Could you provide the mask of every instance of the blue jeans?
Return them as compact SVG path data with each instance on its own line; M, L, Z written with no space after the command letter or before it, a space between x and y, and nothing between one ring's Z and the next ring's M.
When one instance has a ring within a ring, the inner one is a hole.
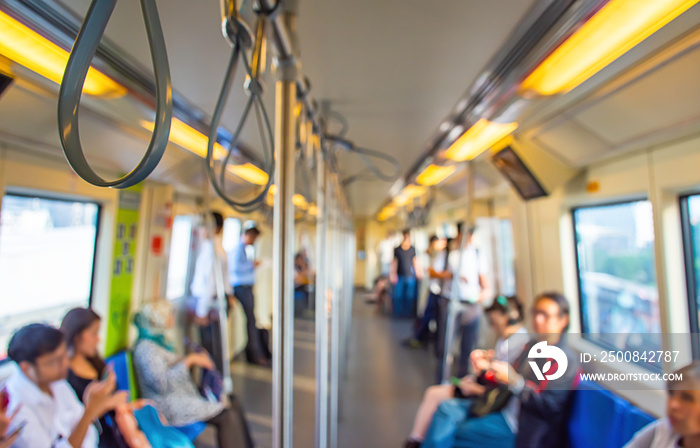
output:
M414 336L417 340L425 342L428 340L430 333L430 322L437 318L438 300L439 296L431 292L428 297L427 303L424 312Z
M482 417L469 417L469 410L474 400L470 399L452 399L441 404L435 414L425 439L421 444L421 448L477 448L481 447L498 448L513 448L515 444L515 435L511 430L503 416L500 412L492 413Z
M398 317L411 317L415 315L414 311L417 295L417 281L415 277L408 277L400 276L394 288L393 295L393 316Z
M252 361L256 361L265 358L262 346L261 336L256 324L256 320L254 310L254 297L252 285L239 285L234 287L234 294L236 298L242 306L246 317L247 324L246 324L248 339L246 350L247 354Z

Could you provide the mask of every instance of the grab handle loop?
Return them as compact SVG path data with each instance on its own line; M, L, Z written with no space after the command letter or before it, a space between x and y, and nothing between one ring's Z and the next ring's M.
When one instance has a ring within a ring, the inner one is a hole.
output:
M250 33L245 24L239 19L236 26L230 27L234 32L231 54L218 100L213 114L210 128L206 164L207 175L215 191L226 203L239 212L248 213L253 211L262 205L274 178L275 163L273 154L274 136L267 111L262 100L263 89L259 78L262 61L261 51L264 47L264 43L258 41L253 56L253 66L252 68L245 51L250 47L248 40ZM241 132L254 107L264 155L263 167L268 176L266 183L252 199L247 201L238 201L228 196L225 191L226 169L237 146ZM241 117L229 142L229 150L220 167L221 171L218 182L215 169L214 150L218 129L236 72L239 58L243 63L244 70L248 78L247 87L249 97ZM258 23L258 35L264 37L264 21Z
M152 61L154 67L156 90L156 115L152 137L148 149L139 164L130 172L119 179L108 181L99 176L89 165L80 142L79 131L79 107L84 83L93 58L115 6L117 0L93 0L72 48L60 88L58 100L58 122L60 138L64 153L70 165L79 176L91 184L101 187L128 188L144 180L156 167L164 154L168 141L171 126L173 102L171 80L163 33L155 0L141 0L142 13L147 32Z

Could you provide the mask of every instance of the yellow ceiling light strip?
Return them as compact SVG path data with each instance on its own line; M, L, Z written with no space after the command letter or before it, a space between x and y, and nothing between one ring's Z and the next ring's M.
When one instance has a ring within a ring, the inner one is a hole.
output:
M173 117L169 137L169 141L203 158L207 157L208 137L180 120ZM222 159L226 156L227 152L220 143L215 143L214 150L214 158L218 160ZM154 123L143 120L141 126L153 132L154 127Z
M309 206L309 205L306 199L303 195L299 194L294 194L292 198L292 203L296 206L303 210L307 210Z
M542 95L550 95L566 92L576 87L687 10L700 0L611 0L547 58L523 82L522 89L536 92Z
M449 177L455 172L456 168L454 165L446 166L439 166L431 164L417 176L416 180L420 185L427 186L433 186L439 184Z
M392 217L396 214L397 210L398 209L394 206L390 204L390 205L385 206L380 212L376 218L380 221L385 221Z
M244 165L229 165L228 171L245 180L253 184L262 186L267 184L268 180L268 174L258 167L247 161Z
M68 59L69 53L55 44L3 12L0 12L0 54L16 63L25 67L59 84L61 83ZM91 67L88 71L83 89L84 93L95 96L119 97L127 93L126 89L104 74Z
M397 196L394 199L394 204L397 206L402 207L406 205L414 199L421 196L427 192L426 188L422 186L412 185L412 184L405 187L403 191Z
M169 140L173 143L203 158L206 157L208 145L208 137L180 120L173 117ZM268 180L268 174L264 171L251 163L248 162L242 165L229 165L227 171L255 185L266 185ZM221 160L225 158L227 151L221 144L215 142L214 149L214 160ZM153 123L146 121L142 121L141 125L145 128L152 131L154 127Z
M454 161L460 162L473 159L502 139L517 129L518 123L501 123L491 122L485 119L481 119L471 127L446 150L445 157Z

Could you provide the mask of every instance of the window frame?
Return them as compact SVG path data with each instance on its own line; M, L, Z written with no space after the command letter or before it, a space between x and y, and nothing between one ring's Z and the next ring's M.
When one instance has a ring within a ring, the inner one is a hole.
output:
M65 196L44 191L38 192L17 191L9 188L2 194L2 201L6 196L23 197L21 198L39 199L70 203L77 203L92 204L97 207L94 244L93 249L92 266L90 280L90 284L88 302L88 308L92 308L95 292L97 271L96 268L102 217L103 205L101 202L89 198ZM0 204L0 212L2 209L1 202Z
M691 335L700 332L700 320L698 316L699 307L698 301L697 274L695 268L695 259L694 261L695 248L693 242L692 228L690 220L689 199L692 197L700 197L700 192L694 191L679 196L679 202L681 218L681 232L685 273L688 308L688 315ZM691 337L691 344L693 355L693 359L700 359L700 342L695 338Z
M579 257L579 240L576 228L576 212L580 210L620 205L631 204L644 201L651 202L647 196L636 196L632 197L608 202L602 202L575 206L570 209L570 213L572 225L577 286L579 313L579 320L581 332L581 337L588 342L604 348L616 348L604 344L585 336L591 334L588 330L585 320L582 285L581 267ZM654 244L656 244L656 228L654 228ZM656 278L658 273L655 265L653 270ZM656 285L658 294L658 278ZM652 214L654 213L653 204L652 205ZM655 258L655 263L659 261Z

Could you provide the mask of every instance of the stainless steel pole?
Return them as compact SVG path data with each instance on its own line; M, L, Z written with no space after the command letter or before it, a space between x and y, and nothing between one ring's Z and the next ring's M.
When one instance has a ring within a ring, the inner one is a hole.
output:
M460 241L458 242L459 260L456 271L453 275L451 286L451 292L447 309L447 324L445 329L444 352L442 362L442 382L447 383L450 377L453 360L452 352L455 334L457 327L457 319L461 306L459 298L459 274L462 268L463 258L462 254L468 238L468 228L471 227L473 219L474 195L474 183L473 172L471 162L467 162L466 174L468 177L467 202L467 218L465 222L467 228L463 227ZM449 262L445 267L449 270Z
M332 286L331 315L331 336L330 399L330 423L329 436L330 440L329 444L330 448L337 448L338 444L338 420L339 398L339 372L340 350L339 338L341 333L339 328L340 312L340 306L339 301L340 291L338 274L339 264L339 260L337 256L332 256L331 259L332 272L331 276ZM339 215L339 208L336 175L334 174L334 181L332 185L334 189L332 213L332 254L338 254L339 246L340 231L338 219Z
M294 112L296 97L296 59L292 57L279 58L277 62L278 81L276 85L275 154L278 166L276 173L277 197L274 205L273 266L273 417L272 448L291 448L293 444L292 424L293 412L293 349L294 327L293 313L294 299L294 206L292 201L295 185L295 127Z
M316 371L315 448L328 448L328 361L329 357L328 340L327 284L333 284L327 280L330 272L327 265L329 259L327 255L328 247L327 243L329 219L329 200L327 192L327 169L321 148L317 148L316 152L317 166L317 208L318 212L316 229L317 233L316 254L317 260L315 302Z

